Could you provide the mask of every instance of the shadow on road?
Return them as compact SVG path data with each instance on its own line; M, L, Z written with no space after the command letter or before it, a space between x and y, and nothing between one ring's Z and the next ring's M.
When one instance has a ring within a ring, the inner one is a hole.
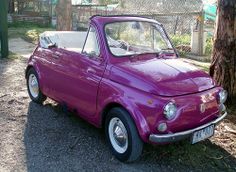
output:
M192 171L206 170L215 171L236 170L236 159L223 149L208 140L195 145L191 145L186 141L170 145L160 146L155 146L145 145L143 155L139 161L129 164L125 164L118 161L112 156L106 143L103 131L92 126L80 118L73 115L69 116L63 112L61 106L48 103L44 105L40 105L30 102L28 110L28 117L26 127L24 134L24 141L26 152L27 167L29 171Z

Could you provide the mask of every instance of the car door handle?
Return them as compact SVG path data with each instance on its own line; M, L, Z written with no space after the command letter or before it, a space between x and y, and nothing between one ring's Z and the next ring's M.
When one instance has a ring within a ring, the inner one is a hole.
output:
M61 56L54 54L52 54L52 57L56 59L57 59Z
M87 73L95 74L97 72L92 68L88 68L87 71Z

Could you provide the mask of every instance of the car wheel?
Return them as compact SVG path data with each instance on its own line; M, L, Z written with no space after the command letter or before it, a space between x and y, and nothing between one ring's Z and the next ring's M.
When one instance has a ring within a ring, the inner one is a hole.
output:
M134 161L138 159L142 153L143 147L143 143L139 135L134 122L129 113L125 110L121 108L113 108L112 110L108 112L108 116L106 117L105 126L106 137L113 154L116 158L123 162L130 162Z
M38 76L36 72L33 68L30 68L28 72L27 73L27 85L28 93L32 101L36 102L37 103L41 104L46 100L46 96L42 93L40 89L39 84Z

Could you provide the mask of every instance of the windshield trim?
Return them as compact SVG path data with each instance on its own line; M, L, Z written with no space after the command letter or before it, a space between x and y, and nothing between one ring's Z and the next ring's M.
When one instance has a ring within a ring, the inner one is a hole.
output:
M121 56L113 54L111 51L110 47L109 49L108 38L107 40L105 29L108 24L123 22L144 22L157 25L161 27L161 28L164 32L165 35L170 43L171 47L172 46L174 53L177 56L175 57L179 57L179 56L174 46L173 45L172 40L171 42L170 38L167 33L162 24L161 24L157 22L144 21L134 20L126 20L124 21L113 21L105 23L103 27L103 32L105 39L105 44L110 54L116 58L117 58L121 59L122 57L126 58L129 57L127 58L137 55L152 54L159 53L157 52L148 52L148 53L146 52L138 54L121 55Z

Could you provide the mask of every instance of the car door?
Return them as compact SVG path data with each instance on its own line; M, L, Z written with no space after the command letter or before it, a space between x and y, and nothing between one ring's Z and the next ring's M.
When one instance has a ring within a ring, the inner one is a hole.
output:
M80 101L79 99L80 104L78 105L81 112L87 115L91 115L95 114L96 110L97 100L97 95L99 87L100 82L103 76L106 66L105 56L104 52L101 51L101 42L99 42L99 36L96 29L95 30L95 26L91 25L88 31L87 37L83 48L81 56L77 56L79 57L78 59L81 65L80 68L80 80L79 84L80 90L79 89Z
M63 83L62 76L66 66L63 66L63 56L65 56L63 50L62 50L59 48L53 48L52 50L51 48L50 61L51 63L49 68L49 72L47 73L46 74L47 78L50 80L48 86L49 84L49 97L61 103L63 103L63 98L60 92L62 86L64 88L65 85Z
M51 49L40 47L38 47L34 54L36 59L38 63L37 63L40 73L39 73L42 82L40 83L41 89L43 92L45 94L49 96L50 96L51 92L50 91L51 85L52 69L51 71L52 59L52 54L55 52Z
M83 48L82 53L71 52L71 51L61 49L60 56L57 60L59 64L55 64L58 74L55 82L57 90L55 90L55 95L56 93L60 100L64 102L71 107L76 108L81 114L90 116L96 113L96 106L97 94L100 82L104 73L106 65L104 58L103 53L100 53L99 38L97 33L95 27L91 25L88 31L86 40Z

